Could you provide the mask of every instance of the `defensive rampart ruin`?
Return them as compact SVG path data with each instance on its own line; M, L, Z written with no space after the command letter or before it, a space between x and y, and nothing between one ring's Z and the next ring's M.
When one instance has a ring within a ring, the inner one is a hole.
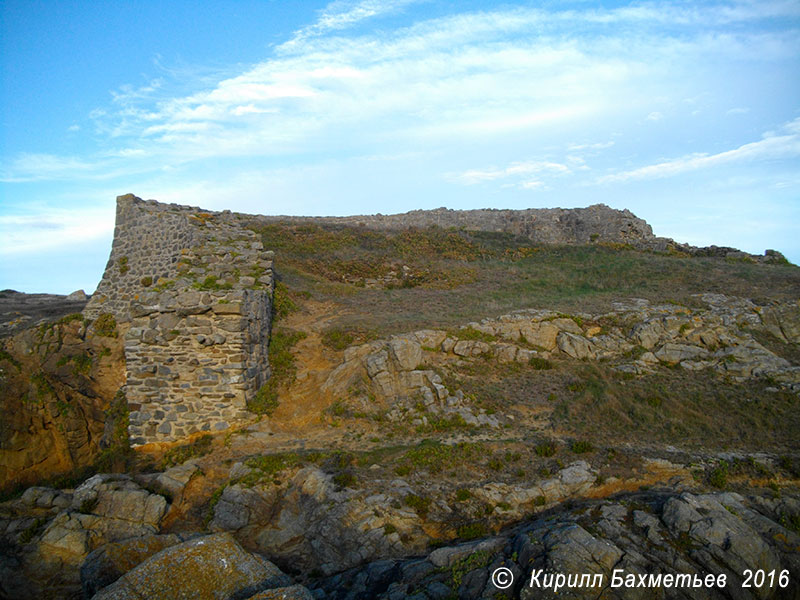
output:
M83 313L93 319L111 313L125 328L126 393L130 410L129 429L132 446L156 442L174 442L196 432L224 430L247 415L246 404L270 375L267 351L270 331L273 286L272 253L264 250L255 233L240 226L237 217L230 212L216 213L192 207L162 204L128 195L117 197L116 227L111 254L102 280Z
M245 225L280 221L387 229L434 226L505 232L525 236L535 242L553 244L622 243L653 250L674 249L673 241L655 237L649 224L630 213L599 205L579 209L477 210L464 211L441 209L400 214L344 217L293 217L246 215L144 201L130 194L117 198L116 228L111 253L103 278L83 313L92 320L109 313L123 325L127 397L130 409L129 433L134 446L157 442L175 442L195 432L224 430L247 415L246 406L270 375L267 351L270 333L273 288L272 251L265 251L256 233ZM680 245L683 251L744 254L732 249L698 249ZM763 260L774 259L769 250Z

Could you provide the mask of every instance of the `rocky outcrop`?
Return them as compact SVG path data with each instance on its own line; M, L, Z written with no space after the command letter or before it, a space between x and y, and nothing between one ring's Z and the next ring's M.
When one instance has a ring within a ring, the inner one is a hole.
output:
M146 559L94 596L95 600L121 600L189 598L203 599L234 598L251 598L269 589L278 594L277 588L288 588L292 582L275 565L259 556L245 551L227 532L209 536L204 536L166 548ZM302 590L296 589L286 592L302 598Z
M81 289L66 296L55 294L30 294L18 292L14 290L2 290L0 294L0 337L5 337L19 332L25 329L72 314L81 312L89 299Z
M84 597L91 598L100 590L110 585L148 558L164 549L184 541L178 535L170 534L161 535L151 534L131 538L118 542L107 543L92 551L81 564L80 575Z
M80 568L89 553L107 543L152 536L158 533L161 521L167 510L166 498L142 488L126 475L103 474L91 477L73 491L54 490L47 488L31 488L16 502L4 506L0 521L0 539L9 553L0 560L0 571L5 585L4 592L9 598L24 598L33 596L45 598L64 598L79 595L82 586Z
M554 511L500 536L435 550L425 558L379 561L317 582L312 588L317 599L339 599L359 597L390 599L412 598L419 600L455 597L466 599L504 597L524 599L560 597L581 598L613 597L618 598L795 598L800 570L800 535L785 526L800 516L800 502L795 498L769 499L762 497L745 497L735 493L697 494L637 494L589 504L569 511ZM772 581L759 580L759 587L743 588L747 570L776 571ZM703 579L709 575L726 577L725 587L685 585L685 577ZM636 588L640 577L658 579L659 584ZM611 582L614 575L634 584L611 588ZM555 576L564 575L559 590L554 589ZM663 585L666 576L683 584ZM501 568L503 579L491 578ZM497 588L496 581L509 584L503 589ZM582 573L590 576L580 586Z
M529 309L465 325L457 331L424 330L350 348L344 354L342 363L329 375L324 390L343 395L347 389L352 410L361 412L386 411L389 418L410 420L415 424L425 423L426 414L458 415L469 424L498 426L497 420L466 405L460 391L445 388L440 375L430 365L449 365L457 371L459 359L495 359L499 361L528 363L537 368L546 368L548 359L612 360L619 371L634 374L649 372L658 364L677 366L690 371L709 369L741 381L751 378L761 378L800 393L800 368L757 342L752 333L758 331L771 334L779 342L793 344L800 342L800 303L792 303L758 306L749 300L713 294L695 296L706 308L691 308L674 304L654 305L645 300L618 303L611 313L566 315L549 310ZM354 395L361 388L367 393Z
M7 489L71 471L94 461L108 437L106 431L107 415L117 392L124 381L121 332L113 323L99 323L83 318L79 312L16 334L5 340L0 355L0 489Z
M352 396L348 401L354 410L370 413L384 412L390 421L406 421L414 425L426 426L431 418L459 419L468 425L498 427L498 421L484 410L471 408L464 401L464 395L460 390L451 392L443 383L441 376L433 370L422 368L425 354L433 349L449 347L455 355L472 357L490 353L492 348L482 341L462 340L457 341L447 337L447 332L435 330L424 330L410 334L398 336L348 349L344 355L344 362L331 373L323 386L323 390L334 393L361 388L367 394Z
M416 210L401 214L387 215L378 214L337 217L259 216L251 217L261 223L280 222L359 227L383 230L436 227L508 233L526 237L535 243L563 245L582 244L622 244L643 250L692 256L704 256L771 264L785 264L787 259L779 252L767 249L763 255L752 255L730 247L696 247L667 238L654 236L651 226L628 210L615 210L601 203L584 208L564 209L560 208L515 210L497 209L457 210L442 208L431 210Z
M434 481L377 478L351 487L332 474L312 465L296 469L284 483L275 483L271 478L259 477L258 469L236 464L231 471L231 479L216 503L209 527L212 531L231 531L245 544L283 564L308 572L315 570L328 574L359 565L379 557L396 557L424 551L434 537L454 538L463 521L455 518L449 500L455 490L452 485ZM566 498L579 497L587 493L596 480L596 472L584 461L577 461L562 469L553 476L534 483L483 483L458 486L481 508L484 521L498 528L534 511L553 506ZM408 497L429 498L425 511L409 505Z

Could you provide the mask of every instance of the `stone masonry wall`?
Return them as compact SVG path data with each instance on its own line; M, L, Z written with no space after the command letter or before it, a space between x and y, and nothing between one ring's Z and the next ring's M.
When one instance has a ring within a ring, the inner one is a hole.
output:
M130 195L118 197L115 235L110 259L103 278L84 313L91 319L107 312L130 325L125 335L126 390L130 411L129 431L132 445L177 441L195 432L223 430L247 416L246 403L269 378L268 354L273 287L272 252L265 251L255 233L239 226L237 217L229 212L215 213L192 207L162 204Z
M176 266L181 257L181 250L194 246L195 228L188 223L192 212L151 201L146 203L131 194L117 197L115 230L111 253L102 279L83 312L88 317L93 319L104 313L111 313L120 321L128 321L130 303L135 295L146 289L142 284L143 278L150 277L154 283L160 278L171 279L177 275Z
M257 216L259 220L270 222L282 221L361 226L377 229L401 229L409 227L423 228L433 225L445 228L454 227L476 230L506 232L527 237L536 243L555 244L587 244L595 241L640 244L655 240L651 226L627 210L617 210L601 204L585 208L565 209L560 208L515 210L495 209L457 210L442 208L431 210L417 210L395 215L369 215L334 217Z

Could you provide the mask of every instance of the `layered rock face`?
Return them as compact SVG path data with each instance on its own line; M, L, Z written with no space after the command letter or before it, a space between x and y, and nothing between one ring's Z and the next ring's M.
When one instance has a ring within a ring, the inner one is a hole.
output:
M773 384L800 393L800 368L772 352L754 339L752 332L760 330L771 334L777 339L794 345L800 341L800 305L796 302L761 307L746 299L714 294L702 294L695 297L698 304L706 308L690 308L673 304L652 305L646 300L619 301L612 312L600 315L584 314L568 315L548 310L528 309L469 324L454 332L427 329L375 341L346 349L340 364L327 377L323 390L334 396L344 397L352 410L367 413L384 410L390 421L408 421L415 425L425 424L426 413L458 418L471 425L500 428L497 418L466 404L461 390L449 390L432 366L458 363L460 359L476 357L495 357L498 361L530 364L551 359L613 360L617 371L632 375L648 373L661 364L679 366L687 371L711 370L739 381L756 378L769 379Z
M523 524L514 531L480 541L436 549L423 559L381 560L318 582L312 592L320 599L368 598L422 600L455 597L465 599L490 598L613 598L628 599L653 598L796 598L800 563L797 551L800 536L781 524L798 509L797 499L771 500L732 493L696 494L686 493L640 494L583 506L576 510L555 512ZM761 578L754 584L751 573L776 571L771 583ZM714 575L715 585L691 585L692 578L702 581L709 573ZM500 568L506 572L499 589L492 577ZM645 586L637 586L642 576Z
M6 340L2 350L2 365L0 369L0 489L33 483L45 477L63 473L91 463L98 454L106 430L107 412L113 398L124 381L121 332L110 322L99 328L76 313L56 322L25 330Z
M246 416L246 403L269 378L267 351L270 330L273 283L271 252L265 252L255 233L240 226L236 217L229 212L214 213L191 207L159 204L129 195L118 197L116 230L111 255L102 281L83 313L93 319L109 313L128 325L124 347L132 445L176 441L198 431L215 431L224 429Z
M102 474L91 477L74 490L58 490L42 487L29 488L19 500L4 505L0 511L0 598L95 598L99 599L246 598L294 598L308 600L312 597L306 588L298 585L262 556L248 552L227 532L214 535L158 533L169 506L165 498L142 487L127 475Z

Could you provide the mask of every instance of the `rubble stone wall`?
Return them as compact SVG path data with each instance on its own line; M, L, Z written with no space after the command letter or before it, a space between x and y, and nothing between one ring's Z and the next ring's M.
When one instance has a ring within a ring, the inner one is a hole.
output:
M247 416L246 404L269 377L268 353L273 289L272 252L265 251L256 234L240 226L237 217L228 211L217 213L193 207L162 204L128 195L117 198L117 221L111 255L103 278L84 313L93 320L105 313L113 314L118 321L130 324L125 335L126 390L130 411L129 431L132 445L177 441L195 432L224 430Z
M282 221L361 226L376 229L403 229L409 227L421 228L430 226L463 228L469 230L505 232L527 237L536 243L555 244L586 244L594 242L608 242L637 244L655 239L650 225L627 210L615 210L601 203L586 208L564 209L560 208L515 210L497 209L458 210L442 208L431 210L417 210L395 215L369 215L334 217L257 216L257 219L268 222Z

